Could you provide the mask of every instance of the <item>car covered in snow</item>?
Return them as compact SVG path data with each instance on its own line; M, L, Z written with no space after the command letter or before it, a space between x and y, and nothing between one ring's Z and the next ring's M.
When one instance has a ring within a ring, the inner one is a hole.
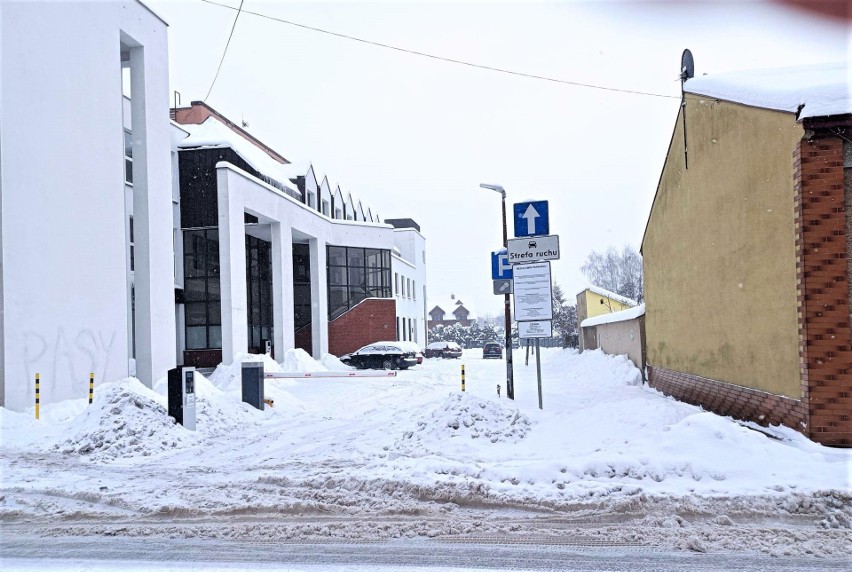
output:
M394 341L376 342L363 347L356 351L340 357L340 361L346 365L360 369L406 369L418 363L415 351L403 343Z
M438 357L443 358L460 358L462 354L462 349L456 342L434 342L429 344L428 344L424 350L424 354L426 358Z
M420 347L416 343L412 341L398 341L394 343L398 344L404 348L408 348L415 353L415 357L417 358L417 363L420 364L422 363L424 357Z
M482 355L483 359L487 359L491 358L502 359L503 355L503 345L495 341L491 341L484 344L482 351Z

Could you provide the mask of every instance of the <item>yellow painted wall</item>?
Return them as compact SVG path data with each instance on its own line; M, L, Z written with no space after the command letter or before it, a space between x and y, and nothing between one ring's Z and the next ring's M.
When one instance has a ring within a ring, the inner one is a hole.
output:
M582 294L585 299L585 305L587 313L586 318L590 318L623 310L632 307L607 297L598 294L589 290L585 290ZM601 304L602 299L605 303Z
M795 398L800 398L795 253L794 184L793 152L804 131L792 114L755 108L688 94L686 112L690 168L684 169L682 118L678 118L670 150L647 226L642 248L645 285L647 352L648 365L660 366Z

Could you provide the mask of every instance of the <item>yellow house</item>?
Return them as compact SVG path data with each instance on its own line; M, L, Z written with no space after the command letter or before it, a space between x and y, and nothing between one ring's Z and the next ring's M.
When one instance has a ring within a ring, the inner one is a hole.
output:
M852 446L852 336L850 332L852 265L849 261L852 230L852 113L845 64L697 76L685 82L685 105L680 109L645 231L642 246L646 310L645 323L649 384L665 393L715 412L765 424L785 424L824 444Z
M602 288L592 285L578 293L576 297L577 301L577 323L580 324L585 319L603 315L631 308L637 305L636 301L622 296ZM587 347L594 347L594 345L585 345L582 334L580 337L580 347L581 351Z

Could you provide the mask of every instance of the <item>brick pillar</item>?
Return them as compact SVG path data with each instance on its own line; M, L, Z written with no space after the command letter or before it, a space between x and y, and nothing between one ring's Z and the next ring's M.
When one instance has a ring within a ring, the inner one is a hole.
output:
M837 446L852 446L852 335L850 329L848 259L844 189L843 142L838 136L802 140L794 155L796 170L795 193L797 225L796 255L802 398L808 412L806 435L819 443Z

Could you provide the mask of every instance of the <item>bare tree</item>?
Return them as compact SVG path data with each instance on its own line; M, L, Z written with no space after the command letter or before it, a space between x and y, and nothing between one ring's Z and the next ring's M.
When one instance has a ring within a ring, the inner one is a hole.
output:
M599 287L640 302L644 300L644 287L641 256L631 245L625 245L620 252L611 246L605 253L591 252L582 266L581 270L588 280Z

